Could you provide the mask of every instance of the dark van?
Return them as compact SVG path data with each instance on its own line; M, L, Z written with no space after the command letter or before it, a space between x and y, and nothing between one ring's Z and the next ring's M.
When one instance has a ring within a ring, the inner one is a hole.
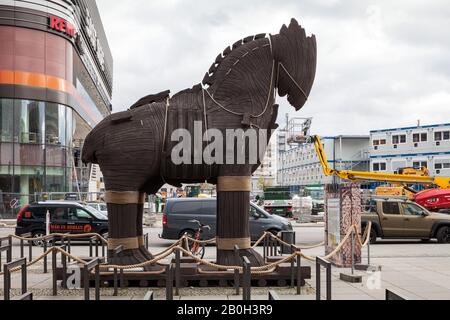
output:
M46 202L40 202L24 206L20 211L17 217L16 235L21 236L25 234L30 233L36 238L46 235L46 218L47 210L50 214L50 233L69 233L73 234L94 233L105 235L108 231L108 219L105 215L93 208L76 202L60 201L50 201ZM40 245L37 241L34 245Z
M161 237L162 239L176 240L182 237L186 232L192 237L198 228L198 225L191 220L198 220L201 224L211 226L211 230L204 230L203 239L210 239L216 237L216 215L217 211L216 207L217 203L215 198L209 199L201 199L180 198L176 199L168 199L164 213L163 220L163 231ZM292 226L289 220L279 216L271 215L255 204L251 202L249 216L250 233L252 241L256 241L262 236L265 231L269 231L275 233L282 231L292 231Z

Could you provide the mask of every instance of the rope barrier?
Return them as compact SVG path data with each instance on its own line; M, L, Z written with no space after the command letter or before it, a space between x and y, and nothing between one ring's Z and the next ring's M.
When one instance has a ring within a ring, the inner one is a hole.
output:
M155 256L155 258L148 261L137 264L129 265L118 265L102 264L101 268L124 270L143 268L150 265L154 265L166 258L178 250L195 260L199 265L206 265L219 270L227 270L222 272L227 273L231 270L238 270L241 274L244 268L240 266L225 266L214 263L198 258L189 251L184 248L179 246L185 239L190 239L186 236L184 236L167 249ZM251 268L251 274L261 274L273 272L280 264L291 261L299 255L304 258L311 261L316 261L315 257L308 256L301 252L301 249L293 245L297 251L292 254L272 263L263 266ZM364 240L363 242L358 232L357 226L353 225L348 231L346 235L336 249L329 254L322 258L327 259L331 258L339 252L349 239L354 232L357 236L357 241L363 248L369 243L372 224L369 222L363 236ZM52 247L40 256L27 264L27 267L32 266L50 254L55 250L81 264L87 264L83 260L67 252L59 247ZM259 244L265 237L269 236L277 240L282 244L289 246L292 245L285 242L269 232L265 232L265 234L258 240ZM163 274L165 270L150 272L138 272L135 274ZM14 268L10 272L17 272L21 268ZM212 273L205 271L199 271L205 273ZM76 238L81 235L73 235ZM20 236L15 238L21 240ZM58 236L58 233L52 236ZM27 240L32 240L25 238L21 238ZM37 238L31 238L35 240ZM96 234L91 235L95 236Z
M53 234L45 236L30 238L26 238L14 235L11 235L11 237L17 240L28 241L39 241L52 239L54 237L70 238L71 239L81 238L98 237L96 238L105 244L109 242L103 237L99 234L95 233L79 234L69 234L57 233L53 233Z

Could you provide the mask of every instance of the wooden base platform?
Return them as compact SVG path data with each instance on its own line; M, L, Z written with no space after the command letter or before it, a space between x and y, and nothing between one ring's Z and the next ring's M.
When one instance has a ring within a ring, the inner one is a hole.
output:
M234 272L224 272L204 265L200 266L191 259L183 257L180 261L180 287L234 287ZM262 274L252 274L252 286L257 287L285 287L291 285L291 263L283 263L278 266L274 272ZM131 274L125 271L124 274L124 283L122 287L166 287L166 274L140 274L135 271ZM107 275L101 275L100 280L102 287L114 287L114 277L112 273ZM301 286L305 286L305 279L311 279L311 267L302 266L301 269ZM62 268L59 266L57 270L57 279L62 281ZM296 285L296 279L297 269L294 265L294 285ZM166 267L155 265L154 270L162 270ZM281 257L272 257L267 260L273 262ZM94 276L92 274L91 285L93 285ZM175 284L175 272L174 270L173 280ZM239 281L242 285L242 274ZM175 267L175 260L173 260L174 265Z

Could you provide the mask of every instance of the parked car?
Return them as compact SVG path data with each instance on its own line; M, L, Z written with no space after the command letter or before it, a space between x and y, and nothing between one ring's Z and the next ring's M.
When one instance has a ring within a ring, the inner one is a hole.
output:
M450 243L450 215L431 212L419 205L409 200L391 199L374 199L366 206L367 210L362 216L362 226L364 229L370 220L372 222L371 239L371 243L375 243L377 238L390 239L420 239L424 240L437 239L439 243Z
M46 218L47 210L50 214L50 233L70 233L74 234L93 233L104 235L108 232L108 218L100 212L89 206L81 204L77 202L61 201L47 201L27 205L21 208L17 217L17 225L15 233L18 237L31 232L32 237L37 238L46 235ZM36 241L34 245L40 245L40 241Z
M198 220L201 224L211 226L211 230L205 230L203 234L203 239L210 239L216 237L216 224L217 202L215 198L207 199L201 199L180 198L176 199L168 199L166 205L163 218L163 228L161 238L165 239L176 240L180 238L187 232L192 237L199 226L191 220ZM292 231L292 224L285 218L275 215L271 215L254 203L250 203L249 221L250 227L250 233L252 241L256 241L262 236L265 231L273 232L275 234L281 231Z
M92 203L87 203L87 205L99 211L106 216L108 216L107 205L106 203L100 202L90 202Z

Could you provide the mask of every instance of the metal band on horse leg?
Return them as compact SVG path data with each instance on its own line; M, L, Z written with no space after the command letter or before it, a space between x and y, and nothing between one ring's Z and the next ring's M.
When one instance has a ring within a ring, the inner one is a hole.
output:
M224 176L218 178L217 191L220 192L251 192L252 189L251 184L251 177L245 176Z
M216 238L216 242L217 248L218 250L233 251L236 245L242 250L243 249L248 249L252 248L251 243L251 239L249 238Z
M138 204L144 204L145 200L145 193L135 192L133 191L129 192L125 192L107 191L105 195L105 202L111 204L121 205Z
M139 238L137 237L134 237L130 238L125 238L115 239L109 238L108 241L108 250L113 250L117 248L119 246L123 246L124 251L125 250L130 250L139 249L140 245L139 244Z

